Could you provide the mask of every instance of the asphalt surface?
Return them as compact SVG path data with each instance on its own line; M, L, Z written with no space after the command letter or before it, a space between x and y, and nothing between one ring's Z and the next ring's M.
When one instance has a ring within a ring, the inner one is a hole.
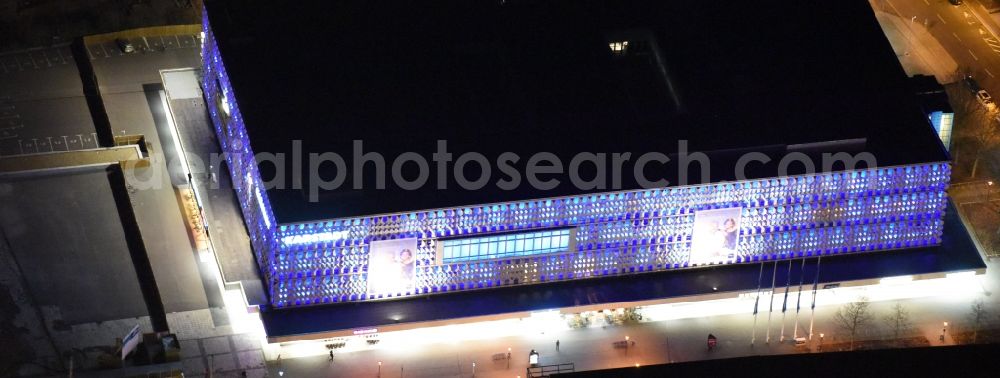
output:
M926 23L930 32L959 64L959 70L973 75L980 84L992 94L1000 94L1000 38L994 33L1000 30L996 22L987 11L983 0L968 0L958 6L952 5L946 0L874 0L875 8L898 15L905 19L912 19L913 25Z
M94 125L85 100L77 67L68 46L57 47L0 54L0 156L93 148L97 147Z

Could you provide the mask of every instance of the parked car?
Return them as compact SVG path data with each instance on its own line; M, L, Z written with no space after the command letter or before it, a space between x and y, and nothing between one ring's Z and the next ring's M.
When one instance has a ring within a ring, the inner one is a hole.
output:
M996 105L989 93L987 91L980 89L976 94L977 99L979 102L990 110L994 110L996 107Z
M949 2L953 5L957 6L963 4L963 0L949 0Z
M977 81L970 75L966 75L963 79L964 84L966 85L969 90L973 92L977 92L981 90L982 89L979 85Z
M123 53L128 54L135 52L135 47L131 42L126 39L122 38L118 38L115 42Z

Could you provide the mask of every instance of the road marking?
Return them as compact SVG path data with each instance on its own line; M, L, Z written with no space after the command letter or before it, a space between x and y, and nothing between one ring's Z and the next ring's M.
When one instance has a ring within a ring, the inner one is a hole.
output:
M972 57L977 61L979 60L978 58L971 50L967 49L967 50Z
M94 143L96 148L100 148L100 145L99 145L96 133L90 133L92 134Z
M947 24L947 23L943 17L938 13L936 13L937 17L942 23Z
M929 0L923 0L924 3L929 6L931 4L927 1Z
M54 146L52 143L52 138L50 137L46 137L48 141L48 145L50 148L50 152L54 152Z
M984 69L985 71L990 77L995 78L994 74L991 73L988 69Z
M62 137L64 144L65 149L66 147L66 151L69 151L69 143L67 139L67 136L63 135Z

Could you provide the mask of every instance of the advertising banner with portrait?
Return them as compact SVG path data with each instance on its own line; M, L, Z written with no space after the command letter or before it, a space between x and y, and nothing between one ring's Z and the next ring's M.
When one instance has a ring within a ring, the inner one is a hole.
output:
M413 291L417 242L416 238L375 241L370 244L369 255L367 285L367 291L369 295L406 293Z
M688 264L703 264L723 262L735 258L738 244L738 239L742 209L741 207L696 211L692 235L691 251Z

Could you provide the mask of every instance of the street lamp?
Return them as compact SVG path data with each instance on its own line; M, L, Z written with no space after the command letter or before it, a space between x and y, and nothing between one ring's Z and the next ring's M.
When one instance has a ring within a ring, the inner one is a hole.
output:
M940 336L940 341L943 342L945 341L945 336L947 331L948 323L946 320L944 323L943 321L943 327L942 332Z
M824 337L824 333L820 333L819 348L818 348L821 352L822 348L822 345Z
M472 362L472 374L473 378L475 377L476 363L477 362Z
M511 348L510 347L506 348L508 349L506 361L507 365L507 369L511 368L510 367L511 352Z
M378 361L378 375L376 376L380 377L381 368L382 364L382 361Z

